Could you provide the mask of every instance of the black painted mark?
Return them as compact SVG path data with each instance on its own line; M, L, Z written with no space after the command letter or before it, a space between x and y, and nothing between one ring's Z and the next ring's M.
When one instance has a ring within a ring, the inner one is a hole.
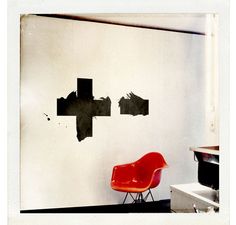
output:
M48 121L50 121L50 120L49 116L45 113L44 114L47 118Z
M144 115L144 116L149 114L149 100L145 100L140 97L136 95L131 92L130 94L127 94L127 98L126 99L123 97L119 100L120 114L130 114L134 116L139 115Z
M99 100L94 100L94 97L92 93L92 79L87 79L77 78L77 92L72 92L68 95L66 99L63 98L57 99L57 115L62 116L76 116L76 123L77 137L78 141L81 141L87 137L92 137L92 118L95 116L111 116L111 101L109 97L103 98Z

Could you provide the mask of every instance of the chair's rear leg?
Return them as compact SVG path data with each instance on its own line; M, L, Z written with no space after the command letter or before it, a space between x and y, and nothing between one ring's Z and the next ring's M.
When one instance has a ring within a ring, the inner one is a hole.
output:
M149 188L149 192L153 201L155 201L152 194L151 190Z
M139 195L139 193L137 193L135 197L135 198L130 194L133 199L133 202L131 203L136 203Z
M148 192L144 198L145 203L150 193L150 191L148 191Z
M129 195L132 197L133 201L132 203L136 202L135 201L135 199L131 193L129 191Z

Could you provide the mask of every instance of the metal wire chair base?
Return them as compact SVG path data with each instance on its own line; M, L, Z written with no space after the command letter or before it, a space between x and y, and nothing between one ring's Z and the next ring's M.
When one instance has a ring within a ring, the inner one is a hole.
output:
M133 193L127 192L123 201L123 205L124 204L128 196L129 194L133 200L132 204L133 203L142 203L146 202L147 199L150 194L151 197L153 202L154 200L152 193L150 189L148 189L148 192L145 196L144 198L143 193L137 193L135 197L131 194Z

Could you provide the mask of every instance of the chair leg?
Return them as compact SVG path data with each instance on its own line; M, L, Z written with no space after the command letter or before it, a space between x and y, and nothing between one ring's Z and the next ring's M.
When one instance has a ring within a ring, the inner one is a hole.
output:
M153 201L154 201L154 200L151 190L149 189L150 194Z
M128 196L128 194L132 197L133 201L132 203L135 202L136 198L134 198L132 194L129 192L127 192L124 199L122 204L124 204Z
M135 199L131 193L129 193L129 194L133 200L132 204L135 200Z
M128 194L128 192L127 192L123 201L123 205L124 204L127 198Z
M145 202L143 195L143 193L137 193L135 198L133 202L134 203L141 203Z
M136 194L135 198L133 198L133 202L132 202L132 205L133 203L136 203L138 198L138 199L139 193ZM133 197L133 196L132 197Z
M127 192L124 199L122 204L124 204L129 194L132 198L133 200L132 204L133 203L142 203L146 202L147 199L150 193L152 200L153 201L155 201L151 191L152 190L148 189L148 192L144 198L143 193L137 193L134 199L134 196L129 192Z
M143 193L140 193L139 203L144 203L145 201L144 196L143 198Z
M151 189L148 189L148 192L144 198L145 203L149 195L150 194L153 201L155 201L152 194Z

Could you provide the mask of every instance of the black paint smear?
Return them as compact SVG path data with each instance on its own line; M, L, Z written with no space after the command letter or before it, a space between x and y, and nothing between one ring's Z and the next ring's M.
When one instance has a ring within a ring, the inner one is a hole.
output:
M48 121L50 121L50 120L49 116L45 113L44 114L47 118Z
M68 95L66 99L63 98L57 99L57 115L62 116L76 116L76 122L77 138L80 142L87 137L92 137L92 118L95 116L111 116L111 101L109 97L103 98L99 100L94 100L92 92L92 79L85 79L77 78L77 92L72 92Z
M140 97L136 95L131 92L132 93L128 94L126 99L123 97L119 100L120 114L129 114L134 116L139 115L144 115L144 116L149 114L149 100L145 100Z

